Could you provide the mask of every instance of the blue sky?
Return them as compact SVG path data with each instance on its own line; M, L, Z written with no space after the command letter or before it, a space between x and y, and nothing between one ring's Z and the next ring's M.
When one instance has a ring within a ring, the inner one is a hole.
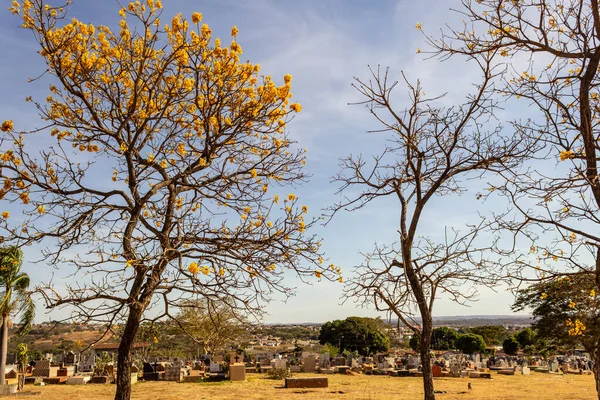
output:
M201 12L217 37L228 38L232 25L239 27L238 41L245 50L242 58L261 65L261 71L281 79L286 74L293 74L293 98L302 104L304 110L289 126L292 137L308 150L307 168L314 178L295 191L312 212L328 207L340 198L335 195L338 186L329 182L338 169L338 158L351 154L376 155L385 136L364 133L367 129L377 128L376 122L363 107L347 105L361 99L351 85L354 76L368 77L368 66L390 66L392 75L397 78L403 70L410 80L420 79L429 95L449 93L444 102L451 104L472 89L471 82L478 79L477 71L462 60L441 63L422 54L416 54L417 48L427 51L423 35L414 27L419 21L426 31L433 34L446 24L460 23L460 17L449 9L461 7L458 0L429 0L421 2L410 0L300 0L216 0L210 1L164 0L163 21L180 12L188 18L195 11ZM20 130L41 126L33 105L24 101L26 96L45 97L47 85L40 83L27 84L27 78L41 75L44 66L31 33L18 28L18 20L6 10L0 10L0 92L0 120L12 119ZM345 277L351 276L352 266L362 262L358 251L369 252L375 242L390 243L396 241L398 209L392 200L381 200L358 212L341 214L318 232L323 238L324 250L330 261L343 267ZM320 322L355 315L376 315L373 310L349 301L340 306L343 284L322 282L306 285L292 280L291 285L297 286L296 296L284 303L279 299L265 306L267 313L266 322ZM435 235L443 232L444 226L457 227L501 205L474 201L478 186L484 182L470 183L472 190L461 198L446 198L432 202L422 221L421 233ZM509 314L513 296L504 289L497 293L482 290L479 301L466 308L441 298L433 315ZM73 0L70 14L87 23L115 25L118 21L116 1ZM27 251L25 269L36 283L48 279L53 271L43 263L30 264L40 258L39 248L33 247ZM395 94L399 109L405 104L406 91L400 86ZM65 275L60 270L55 272L57 279ZM40 320L51 318L40 311Z

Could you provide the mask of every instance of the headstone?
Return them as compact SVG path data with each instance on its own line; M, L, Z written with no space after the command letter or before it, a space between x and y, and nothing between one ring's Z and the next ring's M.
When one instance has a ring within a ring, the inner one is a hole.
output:
M16 364L16 354L14 353L8 353L6 356L6 364L8 365L12 364Z
M307 357L303 359L303 362L304 372L310 373L314 373L316 370L316 359L313 357Z
M524 366L523 368L522 366L522 371L521 371L523 375L530 375L530 368L526 366Z
M70 385L81 385L85 384L90 381L91 377L89 376L73 376L68 378L66 383Z
M319 356L319 364L320 368L329 368L330 364L330 357L329 353L324 353Z
M33 376L42 377L56 377L58 372L59 367L52 367L49 360L45 359L46 360L38 360L33 371Z
M246 369L244 364L233 364L229 366L229 376L231 381L245 381L246 379Z
M287 368L287 361L283 359L278 359L280 358L272 360L271 361L271 366L274 368L284 369Z
M436 364L435 363L432 367L432 376L435 377L441 377L442 375L442 370L440 366Z
M139 369L135 364L131 366L130 371L133 374L137 374L139 373Z
M221 364L216 362L211 362L210 364L209 371L212 373L217 373L221 372Z
M75 364L76 360L75 354L72 352L70 352L66 354L64 359L64 363L68 365L71 365Z
M550 371L553 372L558 372L558 362L555 360L553 360L550 365Z
M184 378L185 374L185 373L184 369L179 366L171 366L166 368L165 375L165 380L169 381L182 382Z

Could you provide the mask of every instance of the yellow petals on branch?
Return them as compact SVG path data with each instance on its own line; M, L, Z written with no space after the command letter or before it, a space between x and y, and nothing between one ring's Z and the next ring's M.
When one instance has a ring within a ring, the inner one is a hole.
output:
M258 175L258 173L256 169L252 169L250 172L250 173L252 177L252 178L256 178Z
M23 193L21 193L19 197L23 203L24 204L29 204L30 200L28 191Z
M304 214L308 213L308 207L305 205L302 206L302 211Z
M317 270L315 272L315 276L320 279L322 276L322 272Z
M202 14L198 12L194 12L192 15L192 22L196 24L200 23L202 21L203 17L203 15Z
M289 201L293 201L297 199L297 196L295 194L291 193L289 194L288 195L288 199Z
M595 297L596 295L596 291L593 289L589 291L591 292L589 293L590 297Z
M575 319L573 322L570 318L566 321L566 325L568 329L568 334L571 336L579 336L583 335L586 329L586 326L579 319Z
M574 152L571 150L561 150L559 156L560 154L560 159L561 161L565 161L569 159L573 159L574 157Z
M284 83L287 85L291 83L292 79L292 75L290 74L286 74L284 77Z
M185 156L187 153L187 149L186 151L185 144L183 143L179 143L177 147L177 153L182 156Z
M125 153L128 149L128 147L125 142L121 143L120 147L120 151L123 153Z
M336 280L340 283L343 283L343 277L341 276Z
M576 307L576 303L572 301L570 301L569 304L569 308L574 309Z
M210 273L210 268L206 265L202 267L202 274L207 275Z
M422 25L420 22L416 24L415 27L416 29L420 30L422 29Z
M133 265L135 260L127 260L125 266L126 268L134 266Z
M38 213L40 214L44 214L46 211L46 207L43 205L39 205L37 208Z
M3 219L7 219L10 218L10 212L6 211L3 211L1 215Z
M279 195L275 195L273 199L273 200L275 204L279 204L279 199L280 201Z
M196 262L192 262L188 267L188 271L193 274L195 275L196 274L200 271L200 268Z
M237 27L235 26L233 26L231 30L231 35L232 37L236 37L238 35L239 31Z
M294 103L290 105L290 109L297 113L301 112L302 110L302 106L298 103Z
M0 127L0 130L3 132L9 132L13 130L13 121L11 120L5 120Z
M547 292L546 294L545 292L541 294L540 298L543 300L547 298L548 297Z

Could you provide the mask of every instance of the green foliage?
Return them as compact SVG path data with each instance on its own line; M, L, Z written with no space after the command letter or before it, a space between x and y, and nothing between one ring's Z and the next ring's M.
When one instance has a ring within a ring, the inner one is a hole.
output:
M332 358L338 355L339 353L339 349L331 344L329 343L325 343L324 346L324 351L328 353L331 358Z
M502 345L504 353L511 355L515 355L517 352L519 348L519 343L515 337L514 336L510 336L503 341Z
M16 348L16 360L20 370L21 370L25 367L24 366L28 364L28 358L29 352L28 347L27 345L23 343L19 343Z
M431 345L431 349L436 350L448 350L456 348L456 342L459 338L459 334L454 330L450 328L446 327L440 327L433 330L432 335Z
M526 328L515 335L515 339L519 342L519 346L524 349L529 346L531 346L535 343L536 339L536 335L534 331L530 328Z
M293 376L292 375L289 369L285 368L272 368L267 371L267 375L269 379L280 380L286 378Z
M476 334L470 333L462 335L457 339L456 344L457 349L466 354L472 354L482 352L486 348L486 344L482 336Z
M35 312L35 307L28 289L29 289L30 279L28 275L20 271L23 260L23 253L18 247L14 246L0 248L0 285L3 291L0 297L0 313L3 316L20 316L19 327L16 333L18 335L23 335L27 333L33 323Z
M536 332L538 342L543 339L545 349L558 348L570 349L582 346L588 351L592 352L600 336L600 300L595 292L596 285L593 274L582 274L568 277L563 277L534 284L518 292L516 300L512 308L516 311L531 309L534 320L532 327ZM573 322L580 321L586 329L573 335L569 334L568 320ZM522 341L529 343L529 338L523 333Z
M418 336L416 335L412 335L409 341L409 347L413 350L415 351L419 351L420 349L420 340Z
M489 325L487 326L481 326L470 328L468 332L482 336L484 340L488 346L494 346L501 345L504 340L509 336L507 329L502 326Z
M384 324L380 319L356 317L350 317L344 320L336 320L325 323L321 328L319 336L319 340L321 344L338 344L341 351L348 350L353 352L356 351L361 355L365 356L389 350L390 341L386 334L383 332Z

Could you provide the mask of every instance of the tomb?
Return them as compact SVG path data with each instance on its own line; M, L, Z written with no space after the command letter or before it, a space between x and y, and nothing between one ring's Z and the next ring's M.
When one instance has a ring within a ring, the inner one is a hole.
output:
M328 387L328 378L285 378L285 388L324 388Z

